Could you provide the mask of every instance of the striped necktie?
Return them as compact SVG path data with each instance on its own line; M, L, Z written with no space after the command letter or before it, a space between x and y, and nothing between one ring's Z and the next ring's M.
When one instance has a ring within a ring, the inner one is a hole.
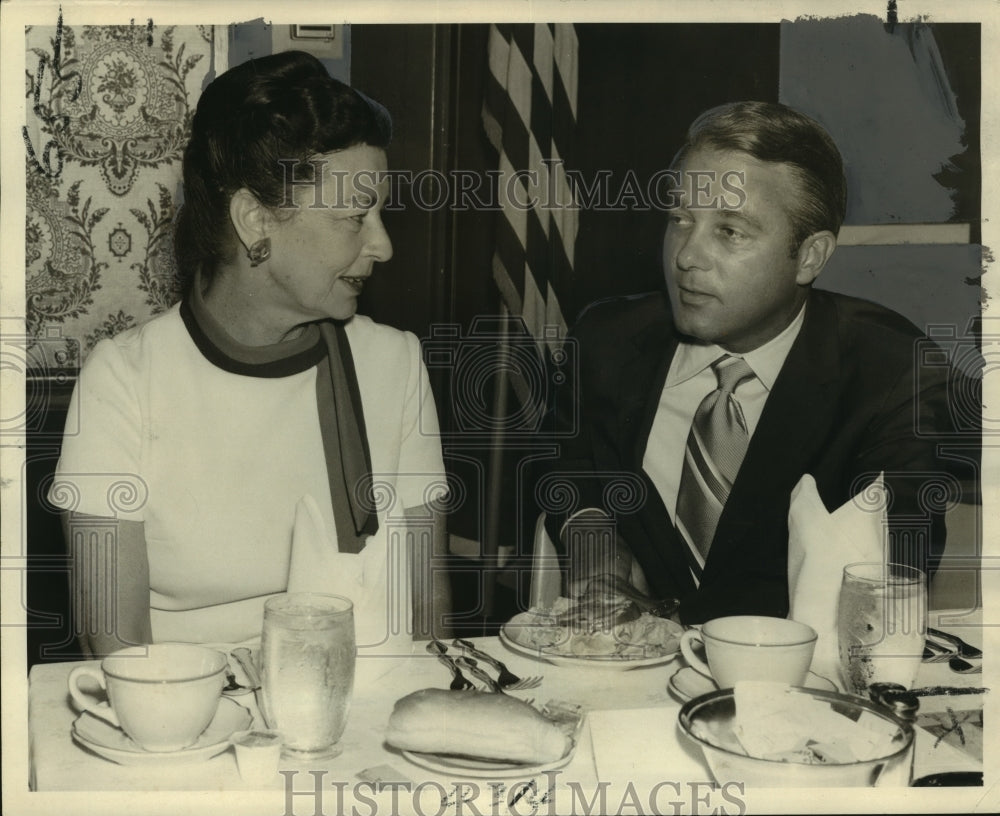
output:
M739 384L755 376L751 368L743 359L725 355L711 364L719 386L706 396L696 411L687 441L676 509L676 525L689 548L689 562L695 582L699 583L718 522L746 452L749 440L747 425L741 407L732 393Z

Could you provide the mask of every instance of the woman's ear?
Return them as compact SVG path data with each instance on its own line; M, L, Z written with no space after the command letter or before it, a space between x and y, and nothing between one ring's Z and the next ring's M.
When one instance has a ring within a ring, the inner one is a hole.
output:
M229 209L231 222L240 241L247 250L260 240L266 237L270 221L269 212L247 188L241 188L231 197Z
M837 243L836 235L829 231L821 231L812 234L803 241L799 248L797 255L798 269L796 281L799 285L810 285L818 276L825 266L836 247Z

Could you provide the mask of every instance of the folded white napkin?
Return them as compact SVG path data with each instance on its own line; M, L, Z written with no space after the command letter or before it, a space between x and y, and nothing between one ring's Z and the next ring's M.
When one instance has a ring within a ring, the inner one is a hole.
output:
M363 559L353 554L340 554L335 527L326 524L316 501L311 495L305 494L296 505L292 539L287 592L315 592L344 595L358 603L357 596L364 583Z
M297 503L293 528L287 592L313 592L345 596L353 601L358 657L355 682L377 678L393 667L392 658L409 656L413 648L411 614L410 557L403 538L391 553L386 540L386 524L381 525L378 535L369 537L361 553L343 553L339 551L335 525L326 523L315 499L307 493Z
M855 562L881 562L884 558L885 523L887 498L882 474L859 494L832 513L828 512L819 495L814 478L806 473L792 491L789 515L788 575L791 619L811 626L819 634L811 670L841 686L838 655L837 622L837 605L844 565Z
M597 778L601 780L627 780L636 790L647 789L664 779L686 787L688 783L710 779L700 748L691 740L684 737L678 724L677 708L671 705L657 707L619 710L590 710L587 716L591 737ZM638 750L636 734L656 734L656 748L652 751ZM621 790L610 791L607 798L609 805L616 796L622 797Z

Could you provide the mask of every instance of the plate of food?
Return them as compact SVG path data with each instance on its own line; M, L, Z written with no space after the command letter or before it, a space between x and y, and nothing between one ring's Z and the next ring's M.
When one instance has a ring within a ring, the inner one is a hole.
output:
M677 656L683 627L674 621L630 608L628 599L611 598L596 604L591 598L585 603L559 597L550 608L534 607L515 616L501 627L500 639L512 651L551 663L619 670L627 670L667 663Z
M523 778L563 767L573 759L584 715L579 705L550 700L540 710L520 699L507 695L488 692L433 689L417 691L397 701L387 727L386 742L414 764L442 774L484 778Z

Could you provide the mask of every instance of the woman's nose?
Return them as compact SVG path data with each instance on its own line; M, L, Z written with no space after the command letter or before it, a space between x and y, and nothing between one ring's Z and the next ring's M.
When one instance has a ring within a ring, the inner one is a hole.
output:
M385 262L392 258L393 252L392 242L384 225L380 217L376 217L372 221L369 228L370 230L367 240L367 253L378 262Z

